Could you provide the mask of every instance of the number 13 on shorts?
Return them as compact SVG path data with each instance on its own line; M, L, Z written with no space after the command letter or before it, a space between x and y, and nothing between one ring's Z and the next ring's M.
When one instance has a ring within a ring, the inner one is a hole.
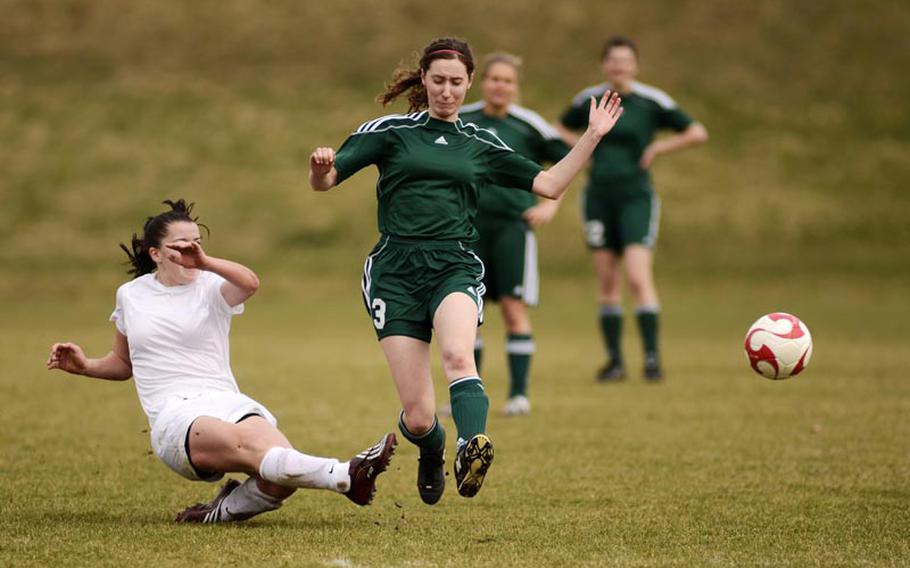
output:
M378 330L383 329L385 325L386 309L386 304L382 299L376 298L372 301L371 310L374 326Z

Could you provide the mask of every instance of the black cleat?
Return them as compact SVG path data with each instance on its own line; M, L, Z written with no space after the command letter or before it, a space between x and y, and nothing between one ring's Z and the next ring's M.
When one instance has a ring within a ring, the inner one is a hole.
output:
M618 382L623 380L626 378L625 369L621 363L610 362L599 370L596 375L596 380L603 383L612 382Z
M369 505L375 492L376 477L387 469L397 444L395 433L388 433L378 443L358 454L349 461L349 474L351 481L350 488L344 495L353 502L361 506Z
M417 484L420 496L424 503L431 505L435 504L440 500L445 488L445 474L444 470L445 456L445 451L444 447L437 450L433 450L421 447L418 468Z
M484 434L477 434L459 449L456 455L455 464L455 477L459 494L464 497L473 497L478 493L482 486L486 474L494 458L493 446L491 440Z
M644 370L644 377L646 380L654 382L661 381L664 377L659 361L655 358L648 358L645 363Z
M206 504L200 503L189 507L177 515L175 521L178 523L212 523L227 522L227 520L221 518L221 503L235 490L242 484L238 481L231 478L221 489L217 496L211 502ZM238 521L245 520L245 518L238 518L234 517L229 520L234 521Z

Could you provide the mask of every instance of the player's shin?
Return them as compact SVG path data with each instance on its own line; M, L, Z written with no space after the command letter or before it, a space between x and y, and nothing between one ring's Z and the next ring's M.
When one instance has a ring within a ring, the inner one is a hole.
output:
M599 315L599 319L601 330L608 355L611 364L622 366L621 342L622 322L623 315L621 306L615 305L605 304L600 306Z
M273 447L265 455L260 463L259 470L260 475L263 479L282 486L298 488L323 489L344 493L350 490L349 462L340 462L336 459L311 456L297 451L291 448Z
M527 396L529 370L535 347L532 335L528 334L509 334L507 338L506 349L508 357L510 380L509 398L520 396Z
M452 415L456 425L458 434L458 446L461 446L477 434L485 432L489 401L480 378L476 376L468 376L454 381L449 385Z
M646 359L656 361L658 357L659 308L657 305L643 305L636 308L637 321L643 344Z
M256 478L251 477L228 495L220 504L220 521L242 521L263 513L281 508L283 499L269 495L261 489Z

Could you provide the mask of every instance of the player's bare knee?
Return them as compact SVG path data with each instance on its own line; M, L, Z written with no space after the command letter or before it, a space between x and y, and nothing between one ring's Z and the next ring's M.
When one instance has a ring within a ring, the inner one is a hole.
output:
M598 300L599 304L604 305L617 305L621 303L621 295L617 294L611 292L609 293L602 293L598 295Z
M448 375L461 373L465 373L469 374L474 372L474 363L473 352L459 349L455 349L443 348L441 354L443 366Z
M430 430L433 426L435 419L435 409L426 405L415 405L405 408L404 422L409 432L419 435Z

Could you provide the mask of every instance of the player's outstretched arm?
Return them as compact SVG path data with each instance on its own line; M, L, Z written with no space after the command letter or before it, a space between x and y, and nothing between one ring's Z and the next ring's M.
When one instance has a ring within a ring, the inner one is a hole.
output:
M132 375L132 370L127 339L122 333L116 330L112 351L100 358L94 359L86 357L81 347L76 344L67 342L53 344L47 363L47 370L59 369L73 374L102 379L119 381L128 380Z
M333 148L323 147L319 147L310 155L310 161L309 182L314 191L326 191L334 187L337 181L337 172L334 167L335 159L335 152Z
M580 172L601 140L613 127L619 119L622 113L621 100L617 93L608 91L599 102L592 96L591 100L588 126L573 148L563 159L547 170L540 172L534 180L532 190L537 195L551 199L557 199L565 192L573 178Z
M655 158L660 155L675 152L687 148L705 143L708 139L708 133L706 128L701 123L695 122L688 126L685 130L677 134L669 136L653 142L643 151L640 161L640 166L644 169L649 169Z
M168 259L186 268L193 268L213 272L224 278L226 282L222 285L221 292L226 302L232 307L241 304L255 293L261 284L255 272L240 263L207 255L198 242L176 242L166 244L162 250Z

